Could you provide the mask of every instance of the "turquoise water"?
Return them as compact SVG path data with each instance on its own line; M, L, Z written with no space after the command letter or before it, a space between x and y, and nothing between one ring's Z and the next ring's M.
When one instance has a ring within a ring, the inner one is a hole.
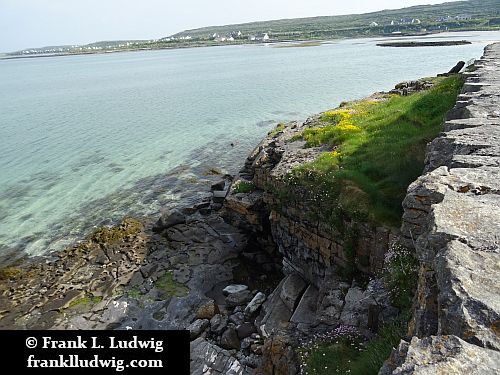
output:
M275 48L271 46L237 46L0 61L0 251L5 255L12 251L39 254L66 246L88 233L97 225L112 223L127 215L148 215L193 196L190 186L205 179L206 172L213 167L234 174L246 155L277 122L305 118L309 115L338 105L340 101L363 97L373 92L392 88L399 81L427 76L449 70L457 61L480 57L484 46L491 40L500 40L500 32L453 34L452 38L474 40L472 45L449 47L411 48L383 48L375 46L376 39L353 40L305 48Z

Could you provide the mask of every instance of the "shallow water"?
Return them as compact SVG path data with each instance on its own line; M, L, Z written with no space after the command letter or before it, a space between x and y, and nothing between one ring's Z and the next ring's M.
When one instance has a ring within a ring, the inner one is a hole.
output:
M489 41L500 40L500 32L472 32L439 36L445 38L472 40L472 45L444 47L384 48L374 46L380 39L349 40L305 48L274 48L270 46L237 46L0 61L0 254L12 251L39 254L64 247L101 224L112 223L127 215L151 215L165 207L196 197L195 192L207 184L205 175L212 167L234 174L254 145L278 122L305 118L311 114L337 106L341 101L363 97L375 91L388 90L399 81L434 75L448 70L459 60L478 58Z

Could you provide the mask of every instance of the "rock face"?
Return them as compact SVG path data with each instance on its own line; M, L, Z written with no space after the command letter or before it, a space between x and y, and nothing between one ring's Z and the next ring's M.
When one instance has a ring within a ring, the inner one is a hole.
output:
M420 339L414 336L410 343L402 341L398 348L380 370L379 375L404 375L408 374L423 375L443 374L458 375L467 375L472 374L491 375L500 373L500 353L496 351L487 349L483 349L468 343L455 336L433 336Z
M383 373L404 374L451 373L455 374L478 373L497 373L500 363L500 291L500 179L500 43L486 47L484 57L475 63L477 71L465 74L466 83L455 107L447 116L444 133L428 145L425 174L410 185L405 201L402 231L409 247L414 248L420 262L417 298L410 333L416 337L438 336L420 340L413 338L410 345L402 344L395 356L403 356L403 363L390 371L387 366Z
M271 257L276 246L283 263L284 274L299 274L303 279L319 288L329 268L334 267L344 267L354 259L358 259L356 266L362 271L368 273L376 273L382 268L385 254L396 231L390 228L378 227L368 223L358 223L354 255L348 255L346 234L341 232L332 224L326 223L317 217L307 191L299 190L294 199L283 202L279 193L290 187L287 183L287 175L293 168L314 160L325 150L320 147L304 148L305 142L293 138L309 127L317 125L321 120L321 114L309 119L303 123L292 122L277 132L272 132L264 139L247 159L244 167L235 182L242 181L251 182L256 189L248 193L238 193L232 188L226 199L222 214L233 225L254 235L261 248L267 249ZM347 215L343 220L341 227L353 230L353 222Z

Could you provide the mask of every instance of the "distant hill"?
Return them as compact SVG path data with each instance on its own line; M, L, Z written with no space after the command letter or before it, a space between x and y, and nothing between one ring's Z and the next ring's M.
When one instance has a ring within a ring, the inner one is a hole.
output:
M385 10L363 14L274 20L222 26L213 26L184 31L174 35L174 37L211 38L214 34L227 35L240 31L243 35L263 33L268 33L278 39L311 38L355 36L366 34L385 34L400 31L417 31L423 28L433 30L466 28L488 28L490 19L498 18L500 14L500 0L470 0L468 1L458 1L435 5L423 5L394 10Z
M57 46L27 49L10 53L3 57L34 57L42 55L78 54L99 53L132 50L145 50L171 48L184 48L247 43L261 43L275 41L329 39L400 35L418 35L446 31L473 30L500 30L500 0L469 0L451 2L435 5L423 5L394 10L385 10L363 14L274 20L231 25L205 27L181 32L171 36L159 39L145 40L103 41L83 45Z

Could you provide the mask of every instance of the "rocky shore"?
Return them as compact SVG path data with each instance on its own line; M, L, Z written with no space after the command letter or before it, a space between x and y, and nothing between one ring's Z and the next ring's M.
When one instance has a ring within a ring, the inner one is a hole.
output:
M291 170L312 160L325 150L324 146L306 147L300 136L303 130L317 125L322 115L276 127L249 155L238 175L221 177L211 186L210 195L187 207L169 210L153 220L125 219L119 226L100 228L84 242L50 257L31 259L0 270L0 329L187 329L191 333L191 374L252 374L293 375L307 372L300 365L297 349L318 337L333 335L338 331L354 332L365 341L374 338L382 326L394 320L401 311L394 305L390 290L382 276L388 253L397 241L403 241L418 255L420 270L417 300L410 329L411 340L402 342L381 370L381 374L465 373L474 370L498 369L498 294L494 282L498 269L498 215L487 206L496 207L498 156L496 145L498 50L497 44L478 65L482 72L469 74L462 96L445 124L446 132L429 146L425 175L410 186L404 205L405 211L402 229L367 221L359 221L345 214L336 226L313 215L306 191L290 200L284 197L286 178ZM431 88L433 82L421 80L399 84L391 93L403 96ZM341 271L353 266L356 278L344 278ZM480 290L483 283L489 285L489 290ZM382 94L375 94L371 99L378 100Z

